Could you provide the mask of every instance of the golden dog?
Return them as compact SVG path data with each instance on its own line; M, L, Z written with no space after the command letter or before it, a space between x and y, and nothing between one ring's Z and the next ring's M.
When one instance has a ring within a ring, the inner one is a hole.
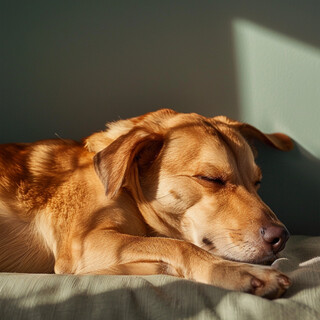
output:
M261 179L261 171L255 163L253 149L250 145L250 138L259 139L281 150L292 149L292 141L284 134L264 134L252 126L222 117L208 118L195 114L180 114L166 108L140 117L109 123L106 131L93 134L81 142L60 139L21 144L7 144L0 147L0 271L9 272L92 274L168 274L234 290L239 290L270 298L276 298L282 295L290 285L288 277L271 267L258 265L273 261L279 251L283 249L289 233L272 211L259 197L257 192Z

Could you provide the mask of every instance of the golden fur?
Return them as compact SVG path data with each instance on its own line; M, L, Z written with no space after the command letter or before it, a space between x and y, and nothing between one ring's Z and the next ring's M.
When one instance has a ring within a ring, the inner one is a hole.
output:
M264 134L252 126L234 121L224 117L206 118L197 114L183 114L165 109L139 117L108 124L106 131L95 133L81 142L66 140L46 140L28 144L9 144L0 146L0 271L11 272L46 272L84 274L169 274L230 289L240 290L271 298L279 297L290 285L289 279L281 273L266 266L254 265L249 263L264 263L275 259L274 253L265 245L259 232L262 226L270 224L282 225L270 208L257 195L258 184L261 179L261 171L255 163L253 150L250 145L250 139L257 138L281 150L292 149L292 141L283 134Z

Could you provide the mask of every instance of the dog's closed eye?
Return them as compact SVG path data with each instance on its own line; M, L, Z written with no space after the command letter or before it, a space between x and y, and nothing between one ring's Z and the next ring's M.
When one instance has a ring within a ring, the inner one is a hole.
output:
M194 177L198 178L197 179L208 182L223 186L224 185L226 184L225 180L220 177L211 177L199 175L198 175Z

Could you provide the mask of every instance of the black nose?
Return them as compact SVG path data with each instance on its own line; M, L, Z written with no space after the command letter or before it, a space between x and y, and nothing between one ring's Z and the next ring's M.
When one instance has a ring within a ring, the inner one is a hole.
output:
M289 237L289 233L287 229L285 227L277 225L270 225L266 227L261 227L260 232L265 243L271 246L272 251L276 254L277 253L284 249L286 241L287 241Z

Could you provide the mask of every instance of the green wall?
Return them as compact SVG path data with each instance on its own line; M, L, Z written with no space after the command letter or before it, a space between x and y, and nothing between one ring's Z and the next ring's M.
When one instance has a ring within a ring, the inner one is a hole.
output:
M278 131L287 132L297 143L294 151L285 154L261 145L258 161L265 173L261 196L286 224L292 233L320 234L320 129L318 124L320 117L320 35L320 3L316 1L143 1L93 1L85 3L58 0L53 2L37 1L28 2L2 1L0 5L1 36L0 65L0 142L29 141L58 136L78 139L103 128L106 121L134 116L162 107L171 107L183 112L195 111L208 116L222 114L252 123L266 132Z

